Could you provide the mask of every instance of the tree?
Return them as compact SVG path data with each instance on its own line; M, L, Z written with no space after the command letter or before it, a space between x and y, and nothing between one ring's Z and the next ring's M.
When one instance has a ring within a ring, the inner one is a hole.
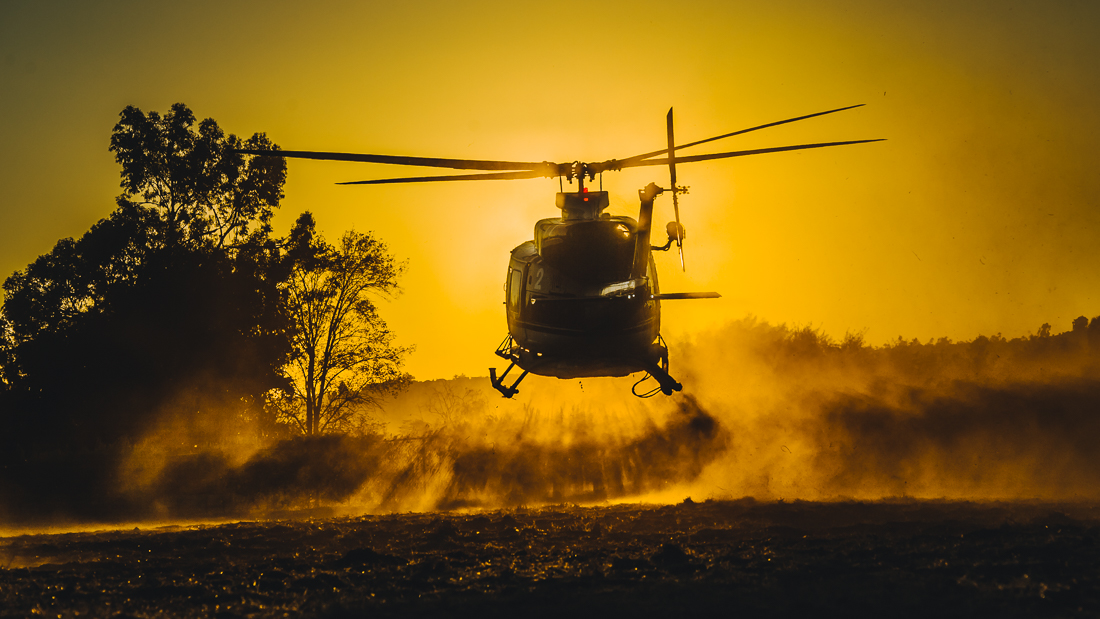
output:
M392 346L393 336L371 299L371 295L389 295L398 290L397 279L406 267L396 263L384 244L368 234L347 231L336 246L329 245L316 231L313 216L307 212L300 216L290 234L287 251L292 267L287 287L289 312L294 323L294 356L287 369L289 387L270 394L269 401L284 422L306 435L350 431L363 422L362 408L378 404L380 397L403 387L411 378L401 370L404 355L412 349Z
M247 161L232 150L241 147L277 148L261 133L244 142L223 132L212 119L197 124L188 107L176 103L164 117L127 106L114 130L110 146L122 168L123 194L116 199L117 208L78 239L61 239L52 250L6 280L0 330L0 361L5 392L0 411L0 473L21 488L21 501L32 503L48 492L76 505L93 501L106 505L112 502L110 487L122 445L138 438L167 411L211 419L210 432L224 431L224 421L262 401L262 394L285 383L281 371L290 354L290 328L283 287L288 272L269 222L281 199L286 167L282 158L254 157Z
M195 131L195 116L183 103L177 103L162 117L154 111L147 115L131 105L124 109L112 135L110 148L122 168L122 186L125 190L118 204L155 209L159 215L155 231L166 245L188 242L194 244L206 242L220 248L249 238L250 226L257 225L261 237L269 234L272 209L278 207L286 177L286 159L270 157L244 157L235 149L278 150L265 134L258 133L243 142L233 134L226 137L214 119L203 120Z
M1087 332L1089 321L1087 317L1083 316L1080 316L1072 321L1072 332L1083 333Z
M247 162L232 150L241 146L277 148L261 133L244 142L232 135L226 137L215 121L206 118L195 131L195 115L183 104L175 104L164 117L127 106L113 132L110 146L122 168L122 193L112 214L96 224L78 240L61 239L53 250L5 280L3 377L13 386L28 381L56 381L57 366L88 352L74 348L74 338L94 325L108 340L94 345L118 350L122 334L142 332L155 346L173 342L184 348L136 351L121 355L142 364L162 362L178 370L180 358L189 358L188 351L216 345L210 340L218 330L222 347L239 347L210 354L229 358L266 356L267 383L273 382L289 347L278 284L286 277L269 222L280 201L287 168L282 158L256 157ZM211 360L205 353L192 360L200 365ZM189 334L180 327L197 329Z
M112 135L110 149L122 167L123 194L117 198L117 210L93 226L80 240L62 239L53 250L5 281L4 313L10 322L10 344L17 347L44 332L64 330L86 313L105 310L116 290L133 286L143 277L152 277L160 269L170 269L179 251L192 251L239 261L249 271L274 266L277 248L270 236L272 209L278 207L287 171L283 158L253 157L247 162L232 150L239 147L278 148L261 133L242 143L235 135L226 137L213 119L205 119L194 131L194 115L185 105L176 103L163 118L154 111L147 116L132 106L124 109Z

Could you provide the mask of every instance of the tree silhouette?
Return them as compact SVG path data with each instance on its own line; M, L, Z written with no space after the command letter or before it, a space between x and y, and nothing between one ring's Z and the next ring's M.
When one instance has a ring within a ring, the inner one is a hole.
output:
M392 345L393 336L370 299L370 295L388 295L397 290L397 280L405 266L396 264L385 245L368 234L347 231L334 247L316 233L314 217L307 212L300 216L290 234L287 251L292 267L287 287L289 312L294 323L294 357L288 368L289 387L269 394L269 402L284 422L306 435L348 431L363 421L363 408L378 403L379 396L402 388L411 378L401 370L403 356L411 349Z
M122 188L115 210L78 239L61 239L52 250L6 280L0 334L0 364L6 385L0 407L0 504L32 503L49 511L51 499L92 511L112 505L111 485L124 444L135 441L165 415L210 422L192 424L202 436L179 436L181 444L213 437L242 415L258 415L264 393L285 383L280 371L290 354L290 329L282 286L288 272L268 223L282 195L286 163L274 157L245 160L231 150L242 145L275 148L261 133L242 143L208 118L195 127L194 114L180 103L163 117L127 106L113 132L110 146L122 168Z
M269 157L245 157L234 151L241 148L271 150L279 149L260 132L243 142L234 135L226 136L213 119L203 120L195 130L195 115L184 105L178 102L162 117L155 112L146 115L132 105L124 109L112 135L110 148L122 169L122 186L126 191L119 199L120 206L129 205L155 209L160 214L155 230L168 245L178 242L209 243L219 247L246 239L251 225L257 224L260 234L269 234L273 208L278 206L286 176L286 159Z

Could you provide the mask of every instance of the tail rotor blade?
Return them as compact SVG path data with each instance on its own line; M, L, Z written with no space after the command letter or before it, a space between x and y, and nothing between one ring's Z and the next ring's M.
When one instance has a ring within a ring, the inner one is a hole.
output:
M682 271L686 272L686 268L684 260L684 253L683 249L682 238L678 238L677 241L679 257L681 263Z
M668 153L669 155L668 160L670 172L670 182L674 189L676 182L675 153L674 155L675 147L673 117L673 108L670 108L666 117Z
M679 215L677 181L675 162L675 148L673 113L673 108L670 108L667 115L666 120L667 130L668 162L670 173L670 178L676 226L676 242L682 269L686 272L686 267L684 261L682 228Z

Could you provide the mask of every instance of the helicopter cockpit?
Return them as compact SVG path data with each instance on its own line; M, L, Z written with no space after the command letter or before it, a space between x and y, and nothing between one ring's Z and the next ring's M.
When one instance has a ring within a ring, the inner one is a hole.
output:
M561 293L581 294L610 283L629 279L633 268L636 242L635 232L636 224L631 217L609 217L604 219L577 221L569 221L558 218L540 220L535 227L536 250L541 258L541 264L560 277Z

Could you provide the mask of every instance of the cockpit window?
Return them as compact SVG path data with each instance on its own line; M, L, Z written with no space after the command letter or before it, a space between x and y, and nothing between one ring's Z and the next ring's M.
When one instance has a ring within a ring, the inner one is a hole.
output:
M622 221L608 220L578 221L540 226L540 253L545 264L553 268L582 285L597 285L629 279L634 262L635 236L632 227Z

